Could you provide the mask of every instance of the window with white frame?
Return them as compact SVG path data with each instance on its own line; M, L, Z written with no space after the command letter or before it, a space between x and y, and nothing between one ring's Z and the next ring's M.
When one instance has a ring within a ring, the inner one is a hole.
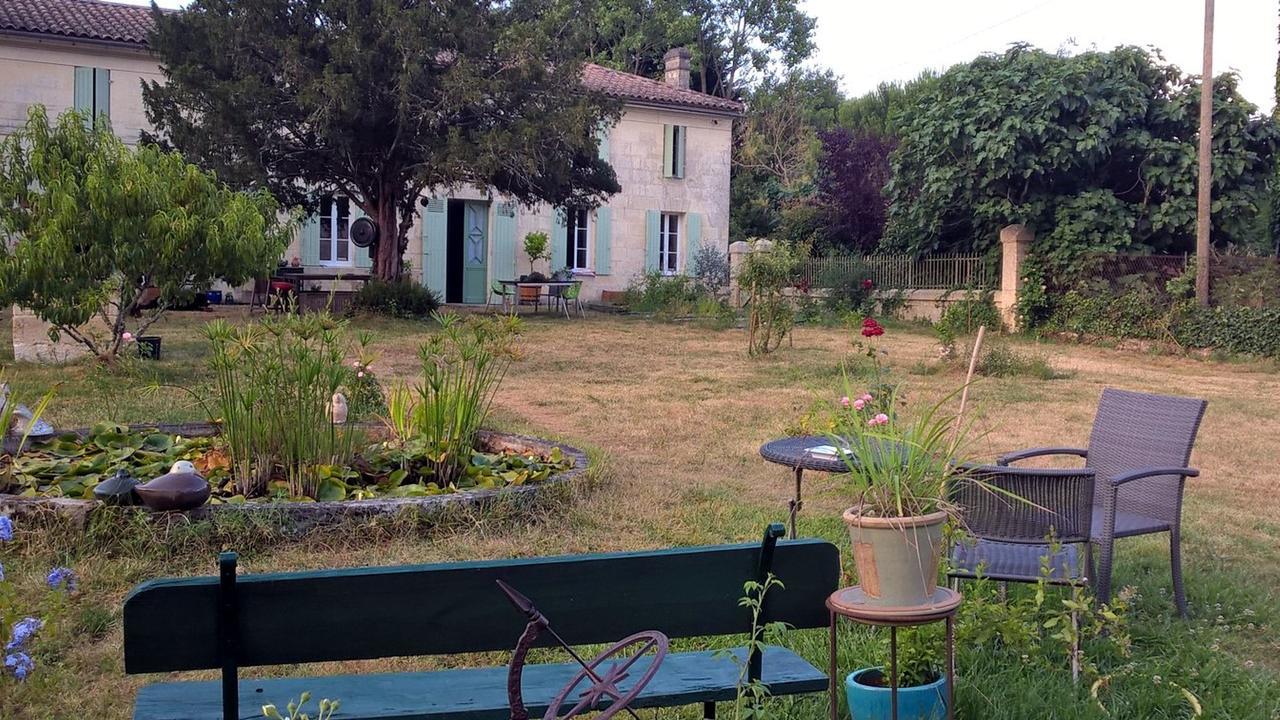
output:
M664 213L660 216L659 235L659 270L666 275L673 275L679 273L679 225L680 215L672 213Z
M319 214L319 260L322 265L339 266L351 264L351 253L349 237L350 217L350 201L344 197L328 197L321 200Z
M566 255L567 267L575 271L590 271L589 242L589 214L586 209L564 210L566 229Z

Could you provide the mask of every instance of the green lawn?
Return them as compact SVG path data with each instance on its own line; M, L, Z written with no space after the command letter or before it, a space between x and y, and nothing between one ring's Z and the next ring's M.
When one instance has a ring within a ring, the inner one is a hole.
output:
M39 672L23 686L0 685L0 718L129 718L135 689L150 678L125 677L122 671L120 605L131 586L155 575L210 574L218 548L241 550L245 572L619 550L757 539L765 524L785 518L789 473L758 458L759 443L787 432L814 403L838 396L841 360L854 355L847 330L805 327L775 355L749 361L744 332L595 316L582 323L538 317L526 325L525 358L513 367L497 399L495 423L509 429L555 437L588 449L599 468L570 501L543 517L528 519L469 517L433 532L392 527L346 528L298 540L238 527L171 527L165 532L143 523L98 526L87 539L59 527L27 531L5 570L25 592L37 588L49 563L71 564L84 578L62 625L47 634ZM1105 385L1207 397L1210 402L1193 462L1204 474L1188 484L1183 547L1192 619L1176 619L1168 589L1167 545L1158 538L1121 541L1116 586L1132 586L1129 658L1097 642L1089 650L1105 682L1097 688L1104 710L1089 695L1096 675L1073 687L1066 659L963 647L959 659L959 718L1180 718L1193 716L1183 687L1200 699L1204 718L1280 718L1280 597L1280 499L1280 381L1274 364L1210 361L1016 340L1019 350L1042 355L1066 378L988 378L975 386L972 400L984 435L977 450L982 456L1029 445L1084 444L1098 394ZM199 418L200 409L178 385L199 393L206 387L199 326L210 314L177 315L163 326L165 359L106 371L83 363L60 368L13 365L7 374L17 386L32 391L58 386L50 417L63 428L108 419L126 422ZM912 401L938 400L963 381L959 369L930 370L938 353L926 329L893 325L881 340ZM848 546L839 514L852 500L840 480L815 476L808 479L800 532ZM378 333L383 354L374 367L384 381L416 372L415 346L431 324L359 320ZM876 634L847 626L839 649L842 672L881 662ZM271 673L319 673L435 667L443 659L395 659L264 670ZM774 700L769 709L779 718L825 718L824 697ZM821 667L826 661L826 634L820 630L790 632L783 639ZM692 710L662 712L663 717L696 717ZM505 662L499 655L470 661Z

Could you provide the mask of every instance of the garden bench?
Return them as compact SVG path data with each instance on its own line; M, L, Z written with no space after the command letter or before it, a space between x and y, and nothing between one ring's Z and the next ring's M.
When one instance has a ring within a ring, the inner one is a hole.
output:
M264 703L283 704L305 692L341 701L341 719L398 719L501 720L510 716L505 665L412 672L258 679L238 678L242 667L511 650L527 623L495 585L499 578L529 597L570 645L611 643L642 630L659 630L673 639L748 634L752 630L750 610L739 605L744 583L773 573L784 585L766 595L761 623L782 621L795 628L827 627L826 597L837 588L840 571L838 551L830 542L813 539L778 542L784 528L776 523L766 530L764 542L636 552L236 576L235 554L221 555L220 576L153 580L138 585L126 599L123 611L125 667L128 674L221 669L222 681L163 682L142 687L137 696L134 720L219 720L259 718ZM827 675L787 648L771 646L749 661L746 646L728 651L672 651L633 707L664 707L703 703L705 717L714 718L715 702L735 700L744 662L775 696L826 691ZM525 704L539 718L557 691L578 671L575 663L526 665L522 684ZM537 645L548 646L553 640L543 632Z

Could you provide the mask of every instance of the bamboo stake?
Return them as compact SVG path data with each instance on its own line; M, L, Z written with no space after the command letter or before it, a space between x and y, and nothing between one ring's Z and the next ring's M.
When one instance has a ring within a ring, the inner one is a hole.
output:
M976 336L972 352L965 383L962 390L959 409L956 418L956 423L955 432L957 436L960 431L964 413L966 408L970 385L974 375L986 329L985 325L980 326Z

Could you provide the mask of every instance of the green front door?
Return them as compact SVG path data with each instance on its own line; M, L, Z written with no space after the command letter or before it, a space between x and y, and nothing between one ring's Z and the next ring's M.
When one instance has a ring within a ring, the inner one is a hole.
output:
M488 282L487 271L488 241L487 223L489 203L469 201L464 204L463 231L463 302L470 304L482 304L486 302Z

